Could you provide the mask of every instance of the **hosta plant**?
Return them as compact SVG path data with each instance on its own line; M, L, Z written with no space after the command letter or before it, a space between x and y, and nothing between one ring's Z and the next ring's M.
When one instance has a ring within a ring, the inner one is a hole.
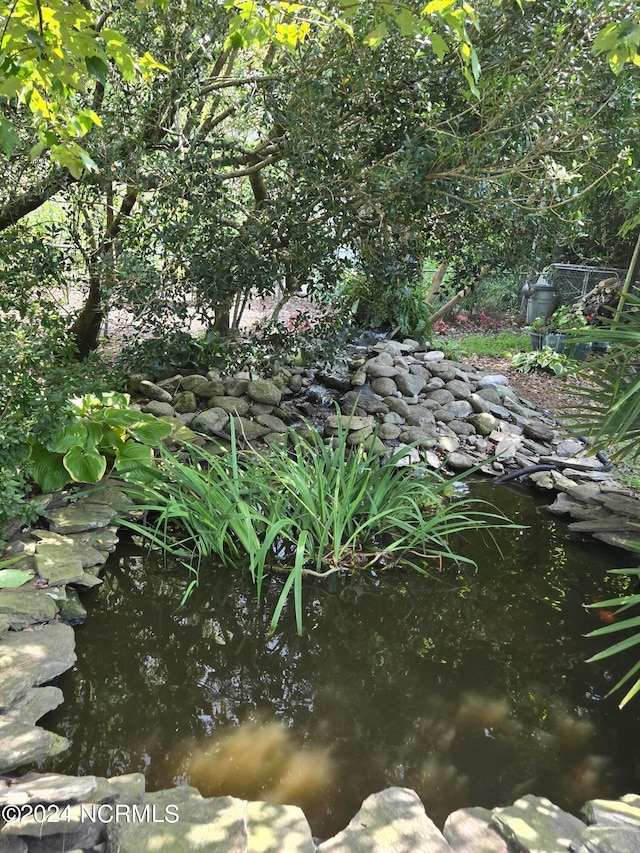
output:
M550 347L545 346L542 350L535 350L517 353L511 358L511 365L521 372L528 373L538 370L554 373L556 375L560 375L566 372L568 363L567 358L556 352Z
M99 395L89 394L71 401L71 416L46 444L35 442L31 445L32 477L45 493L61 489L70 482L97 483L105 474L108 466L112 466L119 473L148 464L153 457L153 448L173 431L168 424L152 415L129 408L129 396L114 392Z

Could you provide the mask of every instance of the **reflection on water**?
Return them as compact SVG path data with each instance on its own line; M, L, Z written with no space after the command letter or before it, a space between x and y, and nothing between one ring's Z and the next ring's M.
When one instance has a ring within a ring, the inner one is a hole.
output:
M71 749L42 766L48 770L99 775L144 771L150 790L190 781L207 794L223 793L303 804L316 835L326 836L345 826L367 794L393 784L416 788L436 822L462 805L496 806L528 792L548 796L565 808L578 809L589 797L621 794L640 786L636 707L618 712L615 701L601 699L623 670L623 659L606 667L583 662L598 644L582 635L600 623L581 604L624 588L625 578L603 575L621 556L596 545L569 542L566 529L516 491L480 486L473 489L501 506L513 519L535 526L523 531L496 531L497 546L478 537L461 547L478 561L478 572L449 566L434 581L400 571L306 584L304 637L297 637L292 612L285 612L277 635L268 638L268 624L283 578L272 578L259 608L250 581L227 570L203 571L201 585L182 612L176 609L188 580L180 566L163 565L161 558L122 553L109 562L103 587L84 598L90 617L78 634L78 666L60 679L66 702L44 722L72 740Z

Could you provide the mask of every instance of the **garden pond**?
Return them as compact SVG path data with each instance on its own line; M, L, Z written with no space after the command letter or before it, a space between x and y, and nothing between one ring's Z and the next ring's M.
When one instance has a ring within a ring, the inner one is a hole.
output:
M624 589L625 578L605 574L606 569L630 564L628 554L576 538L524 489L472 483L474 495L491 501L526 529L494 531L494 539L479 533L458 549L478 562L476 569L446 565L441 573L430 560L431 580L408 570L305 581L303 637L296 634L293 607L286 610L273 637L267 631L283 578L272 578L258 607L249 576L203 565L199 586L182 609L178 608L189 579L184 568L131 543L122 545L107 563L103 586L83 597L89 619L77 631L77 665L58 680L66 701L41 724L71 739L70 750L39 765L40 770L108 776L142 770L149 791L191 782L206 796L225 794L302 805L315 834L325 838L345 826L368 794L394 784L416 789L436 823L462 805L500 806L528 792L548 797L565 809L576 811L588 798L620 795L640 788L640 744L637 740L639 703L619 712L616 700L603 698L630 662L621 657L591 665L584 660L606 644L583 635L613 618L609 611L588 612L582 606Z

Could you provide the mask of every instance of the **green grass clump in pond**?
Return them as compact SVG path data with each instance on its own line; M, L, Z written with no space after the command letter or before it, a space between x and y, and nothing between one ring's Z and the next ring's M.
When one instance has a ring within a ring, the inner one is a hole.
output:
M458 340L460 348L468 355L479 355L508 357L519 351L530 349L530 342L528 334L504 331L496 334L477 334L465 336Z
M247 565L260 595L265 572L271 569L284 570L287 574L270 626L275 629L287 599L293 595L298 631L302 632L302 585L304 576L324 577L336 571L350 571L403 565L428 575L427 560L434 559L439 567L443 557L474 564L469 558L454 552L449 537L467 531L514 525L491 506L466 495L456 497L452 481L413 465L396 466L406 461L411 448L405 446L389 458L347 444L348 429L340 425L337 436L326 444L317 430L309 429L302 437L290 430L284 447L272 447L267 454L239 450L233 435L230 452L220 457L190 446L187 459L180 460L163 447L154 465L143 472L131 472L124 490L148 516L144 524L124 518L123 522L169 552L184 559L193 575L183 602L197 583L203 559L213 557L228 567Z

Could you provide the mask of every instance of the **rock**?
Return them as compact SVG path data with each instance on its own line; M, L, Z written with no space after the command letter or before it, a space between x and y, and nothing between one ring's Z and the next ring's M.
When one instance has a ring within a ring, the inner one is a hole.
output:
M30 631L21 631L11 632L4 636L0 650L0 665L3 669L13 667L28 676L31 684L39 685L47 682L69 669L75 662L75 635L72 628L56 621ZM25 593L32 596L38 593Z
M400 427L395 424L386 422L381 424L378 431L378 435L381 440L394 440L398 438L401 432Z
M383 416L383 423L395 425L399 425L403 424L407 421L393 410Z
M316 849L309 825L301 809L295 806L274 804L261 802L247 802L246 807L245 818L247 834L247 851L256 851L256 853L304 853L313 853Z
M553 504L547 507L548 511L555 515L561 516L562 515L571 514L571 509L572 505L567 495L563 493L559 493L556 498ZM550 480L550 488L552 485L552 481ZM535 475L530 475L531 479Z
M112 553L115 549L119 540L115 528L110 527L92 531L84 531L64 537L74 542L89 546L94 549L105 554ZM89 567L85 563L85 568Z
M366 384L368 379L367 374L364 369L360 369L352 374L350 382L351 386L356 387L362 386Z
M395 382L399 391L404 395L402 396L412 397L417 396L424 388L427 383L427 379L423 376L407 373L404 374L400 374L395 378Z
M252 442L261 438L271 431L266 427L262 426L254 421L241 417L234 416L232 420L235 431L236 439L244 439L245 441ZM227 434L230 434L230 428L227 428Z
M100 803L109 802L117 802L131 804L139 804L143 802L145 790L145 778L143 773L133 773L109 778L96 777L96 790L92 798L94 802Z
M512 419L512 413L507 409L501 405L490 403L489 406L489 410L493 415L502 420L508 421Z
M609 512L635 519L640 518L640 500L622 494L612 493L599 493L591 498L605 507Z
M37 529L32 531L32 536L37 540L48 545L59 545L73 548L74 554L80 558L83 568L90 568L99 565L103 565L106 561L108 553L104 550L99 550L91 545L79 539L82 534L77 534L73 536L62 536L51 531L39 530ZM115 541L113 546L114 548L118 538L114 536Z
M229 423L229 414L222 409L215 407L206 410L197 415L190 426L195 430L211 436L216 436L220 434Z
M564 439L558 443L555 453L559 456L569 457L581 453L584 449L584 443L574 439Z
M156 384L163 389L174 395L177 393L182 383L184 377L180 373L175 375L158 381Z
M259 414L256 418L257 423L267 428L270 433L285 433L287 430L287 425L281 419L274 415L268 414Z
M197 412L197 399L195 393L191 391L186 390L177 394L172 401L173 406L176 412L184 414Z
M32 802L47 804L78 803L90 801L97 789L97 781L95 776L68 776L56 773L47 773L43 774L31 772L26 774L7 788L0 788L0 805L22 805Z
M401 444L397 449L392 458L394 461L394 467L400 468L415 464L419 464L421 460L420 453L416 447L410 448L405 444Z
M445 384L445 388L453 394L454 398L464 400L470 397L472 393L472 390L469 384L458 379L453 379Z
M442 361L444 358L444 352L437 350L433 350L425 353L423 357L423 361L428 364Z
M174 406L168 403L153 400L141 407L142 412L151 414L157 417L173 417L175 414Z
M411 426L422 426L430 424L435 424L435 418L433 412L428 408L418 404L411 407L410 413L406 419L406 423Z
M0 614L14 631L19 631L32 625L49 622L55 618L58 609L54 600L46 592L32 590L21 592L8 589L0 591ZM9 635L5 635L3 639L3 653L5 644Z
M78 594L75 590L68 590L66 594L66 598L61 604L59 611L59 618L63 623L73 626L81 624L86 620L87 614L86 610L80 601Z
M455 419L448 423L449 429L460 436L473 436L475 433L475 427L470 423L469 423Z
M441 360L436 362L429 362L428 367L433 376L442 379L445 383L456 378L456 368L453 362L446 360Z
M183 378L181 385L183 390L191 392L200 395L200 389L204 387L210 381L208 377L200 374L193 374Z
M0 717L0 773L3 774L25 764L29 764L45 757L53 756L68 748L69 744L66 738L57 735L43 729L15 719Z
M564 812L547 798L528 795L519 799L511 806L493 810L491 823L504 838L525 853L558 853L569 848L570 843L578 837L584 829L582 821Z
M49 510L46 514L51 530L64 535L102 529L107 527L116 515L116 510L107 504L95 503L83 500L58 509Z
M247 387L247 395L253 400L259 403L263 403L267 405L278 406L282 397L281 389L273 382L268 380L258 378L250 381Z
M151 400L157 401L163 403L171 403L172 398L171 393L152 382L148 380L143 380L138 383L137 390L143 395Z
M524 435L533 440L545 443L550 443L553 439L555 434L553 429L541 422L531 422L524 425L523 430Z
M387 396L392 396L397 392L398 388L395 381L389 378L380 377L372 380L371 385L371 389L382 397Z
M449 815L443 829L443 835L455 853L511 853L506 842L490 824L491 812L487 809L479 807L461 809Z
M403 399L389 396L384 398L383 402L391 412L396 414L405 420L410 414L411 408L407 402Z
M501 458L502 461L514 457L516 452L520 446L521 440L519 436L511 434L505 434L504 438L501 438L495 448L495 455Z
M588 823L603 826L628 826L640 829L640 802L627 802L611 800L595 799L586 803L582 810Z
M482 388L476 392L477 396L495 405L500 405L502 399L494 387L489 386L489 387Z
M382 364L378 363L377 359L372 359L364 365L364 369L369 376L373 378L390 378L392 379L399 373L396 367L392 365Z
M290 389L293 393L297 393L301 390L303 382L302 377L299 375L295 374L290 377L288 381L288 385Z
M507 386L509 382L507 377L501 374L490 374L481 377L477 384L478 390L486 389L492 386Z
M442 407L449 403L454 402L455 398L451 392L444 388L438 390L432 391L427 394L427 399L435 402Z
M341 397L341 408L344 414L351 414L356 407L368 414L384 414L389 410L387 405L377 396L372 393L366 393L366 387L361 391L351 391Z
M369 453L378 454L383 454L388 452L388 448L380 439L377 435L370 434L372 435L367 436L362 443L362 447Z
M409 789L394 787L370 796L364 801L360 810L344 830L334 837L320 844L317 849L318 853L419 853L451 853L451 849L440 832L425 812L424 807L415 792Z
M453 471L466 471L474 467L476 463L474 459L468 455L462 452L453 452L447 458L446 463Z
M605 826L593 826L586 828L570 848L573 853L638 853L640 849L640 832L636 829Z
M214 396L208 399L212 408L219 408L231 415L236 415L241 417L245 417L249 414L250 406L249 401L241 397L233 396Z
M83 564L74 546L60 543L52 544L41 542L37 547L35 559L38 575L48 582L50 586L72 584L83 579L84 572Z
M437 432L435 426L431 427L427 425L420 427L407 427L402 429L399 438L403 443L410 444L416 444L422 447L430 447L434 446L436 442Z
M224 381L224 394L233 397L241 397L247 393L247 389L249 384L249 380L234 378L229 378ZM300 381L300 386L302 381L301 377L297 377Z
M16 719L33 725L42 717L62 704L64 697L62 691L57 687L49 686L35 688L31 686L5 715L9 718Z
M206 400L210 399L212 397L225 395L226 392L224 383L219 379L213 378L208 378L206 382L198 385L194 391L197 397Z
M14 706L17 700L23 698L26 694L32 683L31 679L28 674L10 667L7 668L0 656L0 713L4 713Z
M357 446L363 443L373 432L373 426L368 426L358 430L350 431L346 440L348 446Z
M344 430L357 431L367 428L371 431L375 422L373 417L369 416L359 417L361 416L350 416L343 414L335 414L328 416L326 423L326 430L328 435L337 435L340 428Z
M256 417L260 415L269 415L273 414L277 417L287 414L285 410L279 407L270 406L260 403L252 402L250 405L249 412L252 417Z
M472 405L465 400L454 400L454 401L447 403L443 406L444 410L453 414L455 418L464 418L472 414L473 410ZM441 393L440 391L435 393Z
M444 388L445 384L444 380L438 377L431 377L425 386L424 391L426 393Z
M435 420L439 424L447 424L451 421L456 419L456 415L452 412L448 411L445 409L438 409L434 411Z
M493 415L487 412L480 412L480 413L469 415L467 421L473 425L478 433L483 436L489 436L493 430L498 429L498 421Z
M460 445L458 439L452 436L441 436L437 441L436 445L437 449L444 453L450 454L458 450Z
M154 808L157 815L164 818L168 806L176 807L178 819L173 822L134 821L109 824L111 849L116 849L121 853L156 853L160 851L174 853L191 853L196 850L211 853L244 853L247 849L246 802L232 797L203 798L195 788L184 786L146 795L144 804Z

